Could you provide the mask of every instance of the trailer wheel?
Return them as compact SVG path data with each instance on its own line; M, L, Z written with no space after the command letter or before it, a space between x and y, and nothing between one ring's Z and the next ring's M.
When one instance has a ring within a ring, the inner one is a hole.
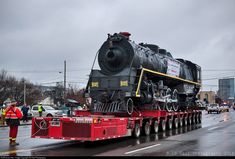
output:
M201 123L202 119L202 115L200 113L198 116L198 122Z
M136 123L132 133L133 137L138 138L139 138L140 134L140 124L138 123Z
M174 128L178 128L178 122L179 122L177 117L176 119L175 117L174 122Z
M158 121L156 120L155 120L152 125L152 132L156 134L157 132L158 134L159 128Z
M188 122L187 123L188 120L186 116L184 119L184 125L187 126Z
M188 125L191 125L192 123L192 117L189 117L188 120Z
M168 124L168 129L171 130L172 128L172 119L168 119L168 123L167 126Z
M194 118L194 124L197 124L197 115L195 115Z
M183 125L183 118L179 118L179 127L182 127Z
M142 128L143 132L144 135L148 136L150 133L150 123L147 121L146 121L143 126Z
M193 115L192 118L192 124L195 124L195 115Z
M161 120L161 130L164 132L166 129L166 121L165 120Z

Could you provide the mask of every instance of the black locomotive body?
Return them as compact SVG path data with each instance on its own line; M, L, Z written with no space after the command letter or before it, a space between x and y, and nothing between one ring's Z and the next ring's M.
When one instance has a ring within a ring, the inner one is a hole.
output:
M118 113L122 112L130 114L134 111L146 109L151 110L155 109L171 111L185 110L196 105L195 101L201 85L201 67L189 61L182 59L174 59L171 54L164 49L160 49L157 45L147 44L137 44L129 39L130 34L126 32L122 32L109 35L107 40L102 45L98 53L98 62L101 70L92 70L89 79L86 90L86 97L91 97L92 101L91 105L91 109L93 112L114 113Z

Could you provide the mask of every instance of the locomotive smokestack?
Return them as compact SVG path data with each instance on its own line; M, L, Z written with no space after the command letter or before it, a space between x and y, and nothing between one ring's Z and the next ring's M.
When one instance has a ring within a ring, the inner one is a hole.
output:
M124 36L129 40L129 38L131 34L128 32L121 32L118 34L120 34Z

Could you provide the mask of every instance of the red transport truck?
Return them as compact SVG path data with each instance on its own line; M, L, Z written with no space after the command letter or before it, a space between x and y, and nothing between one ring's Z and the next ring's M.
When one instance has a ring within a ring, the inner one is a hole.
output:
M97 113L92 114L88 111L78 110L80 111L75 111L75 115L72 117L63 117L59 118L53 117L36 117L32 119L32 131L31 138L41 138L56 139L69 140L88 141L92 141L103 140L128 136L132 136L137 138L142 134L147 136L151 133L158 133L159 130L164 131L167 129L171 129L189 125L194 124L201 124L202 115L201 111L197 110L188 111L182 112L171 112L156 110L152 110L150 111L146 110L137 112L133 112L131 116L127 117L125 116L123 117L115 115L108 114L104 115Z

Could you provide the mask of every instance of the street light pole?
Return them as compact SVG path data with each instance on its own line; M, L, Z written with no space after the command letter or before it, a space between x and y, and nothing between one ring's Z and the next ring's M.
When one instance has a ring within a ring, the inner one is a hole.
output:
M64 60L64 105L66 101L66 60Z
M24 79L24 105L26 105L26 81Z

